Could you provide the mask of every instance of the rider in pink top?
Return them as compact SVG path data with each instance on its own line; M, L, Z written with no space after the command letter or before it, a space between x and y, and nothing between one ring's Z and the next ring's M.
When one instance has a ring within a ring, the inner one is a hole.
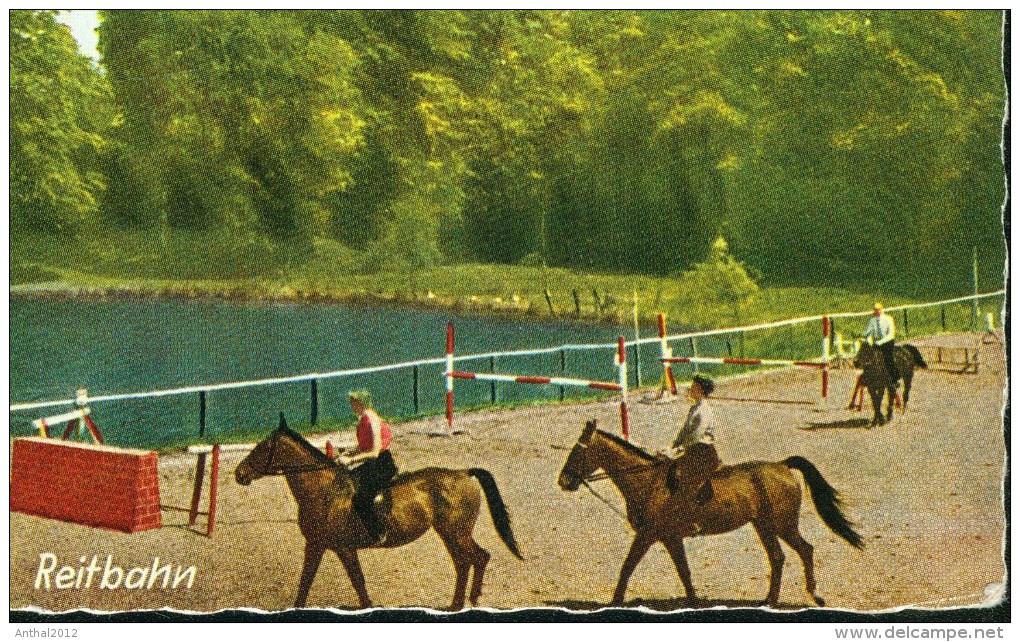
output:
M356 432L357 446L340 456L340 462L349 468L357 467L354 471L357 488L351 504L362 521L373 545L385 544L385 526L373 509L376 495L387 486L397 471L389 446L392 440L392 433L389 427L371 407L371 396L367 390L349 392L349 399L352 410L359 418Z
M392 434L390 428L386 422L382 420L372 408L364 408L360 416L356 432L359 451L366 453L374 451L374 445L378 440L381 451L387 451L392 440ZM379 437L375 437L377 429Z

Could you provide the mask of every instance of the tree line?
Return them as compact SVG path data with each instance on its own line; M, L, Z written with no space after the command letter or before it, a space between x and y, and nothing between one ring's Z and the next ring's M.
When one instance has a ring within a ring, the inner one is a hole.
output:
M407 10L225 11L113 10L100 12L99 65L79 54L70 32L47 11L11 10L11 252L22 238L91 236L112 242L131 231L170 245L180 233L258 260L243 267L329 262L342 272L415 269L458 262L542 264L596 272L679 274L711 255L713 241L722 235L732 254L767 282L833 284L885 282L930 290L968 284L972 247L980 248L987 283L1001 283L1003 171L1000 144L1005 107L1001 11L415 11Z

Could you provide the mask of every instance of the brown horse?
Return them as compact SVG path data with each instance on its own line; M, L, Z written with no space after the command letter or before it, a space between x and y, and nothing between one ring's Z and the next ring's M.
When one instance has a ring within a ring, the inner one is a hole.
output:
M298 505L298 524L306 540L303 566L295 606L303 607L322 558L327 549L334 551L343 565L358 596L361 608L371 607L357 549L370 547L368 533L351 506L355 488L351 473L318 450L300 435L288 428L281 412L280 427L257 445L236 468L235 480L244 486L265 475L283 475ZM482 487L498 534L512 553L522 560L510 524L510 517L491 474L483 469L453 470L431 467L396 477L384 493L384 504L391 508L385 516L387 538L383 547L390 548L410 543L433 527L445 545L454 563L456 578L451 610L463 609L469 570L474 569L469 601L475 607L481 594L484 572L491 555L474 540L473 531L480 509L480 492L470 478L474 477Z
M725 534L751 521L764 547L772 570L766 603L777 606L785 556L778 539L783 540L797 552L803 562L807 591L820 607L825 603L816 592L812 547L800 534L798 524L802 489L790 469L801 470L820 517L831 530L856 548L863 548L863 542L841 511L838 494L807 459L795 456L778 463L753 461L722 468L712 477L713 496L696 517L701 529L696 533L682 501L666 487L669 460L651 455L623 439L597 429L595 420L590 420L567 458L557 482L564 491L575 491L583 483L595 479L593 472L602 469L625 498L628 520L637 533L624 562L612 600L613 605L622 605L630 575L651 546L661 540L671 556L690 602L695 605L697 601L683 542L685 536Z
M871 426L882 425L893 418L896 392L894 383L887 371L883 355L880 349L863 341L853 362L854 367L863 369L862 382L869 392L874 410L874 415ZM903 344L894 347L894 359L903 381L902 407L905 412L909 398L915 369L929 367L917 347L909 344ZM886 392L888 392L887 416L883 418L881 410L881 404Z

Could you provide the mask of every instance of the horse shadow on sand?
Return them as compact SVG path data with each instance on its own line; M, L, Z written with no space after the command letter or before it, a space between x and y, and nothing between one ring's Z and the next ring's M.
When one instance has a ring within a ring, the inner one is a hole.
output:
M651 599L639 598L629 600L618 606L610 606L600 602L580 600L549 600L545 602L545 606L562 608L577 611L591 612L611 608L637 608L642 607L652 611L667 612L711 609L719 607L757 609L767 607L765 601L759 600L721 599L717 600L700 598L694 605L685 597L670 598ZM771 610L790 611L811 608L806 605L797 605L780 602L776 607L770 607Z
M801 426L797 426L797 430L808 431L812 431L836 429L869 429L870 425L870 419L866 417L859 417L861 418L846 419L828 422L812 422Z

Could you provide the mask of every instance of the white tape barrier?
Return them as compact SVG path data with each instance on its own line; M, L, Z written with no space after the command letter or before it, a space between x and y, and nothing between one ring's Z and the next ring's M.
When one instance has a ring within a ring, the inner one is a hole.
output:
M44 408L89 403L160 397L299 382L375 373L419 366L448 364L444 357L371 367L266 379L240 381L143 392L103 395L82 398L10 404L9 411L16 412ZM839 318L866 316L872 312L850 312L797 318L756 325L727 328L666 336L669 341L708 336L724 335L818 321L824 317ZM495 357L529 356L566 351L575 351L599 349L616 349L616 343L600 344L571 344L548 348L503 352L492 352L458 356L455 361L460 362ZM887 308L887 312L959 303L1004 295L1005 289L992 292L927 303L907 305ZM651 337L627 342L627 346L662 342L659 337Z

